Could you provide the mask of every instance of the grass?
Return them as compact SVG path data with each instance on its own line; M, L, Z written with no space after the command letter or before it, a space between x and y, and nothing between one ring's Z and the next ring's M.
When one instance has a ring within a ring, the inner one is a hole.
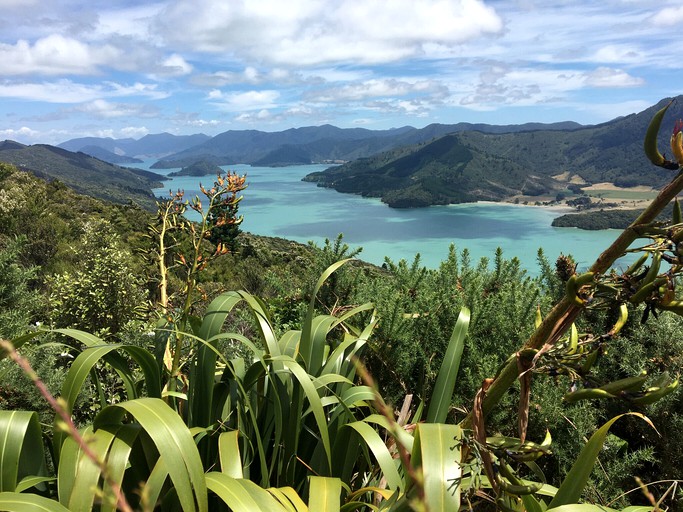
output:
M657 194L657 191L636 191L620 190L598 189L593 190L585 190L586 194L592 197L608 199L613 199L632 200L636 201L641 200L651 200L655 198Z

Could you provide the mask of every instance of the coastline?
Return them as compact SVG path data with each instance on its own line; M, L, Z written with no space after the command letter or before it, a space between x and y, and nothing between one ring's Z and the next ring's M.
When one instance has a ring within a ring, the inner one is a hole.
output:
M490 205L504 205L513 207L532 208L540 208L558 213L558 214L575 213L579 213L576 208L563 204L530 204L517 203L506 201L477 201L473 204Z

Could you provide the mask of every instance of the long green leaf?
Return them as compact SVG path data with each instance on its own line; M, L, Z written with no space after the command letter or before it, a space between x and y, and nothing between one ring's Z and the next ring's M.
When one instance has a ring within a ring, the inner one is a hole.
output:
M459 426L429 423L422 423L417 425L411 462L422 470L422 475L425 499L428 510L458 510L460 506L460 495L461 491L459 481L462 475L462 469L460 465L461 455L458 442L462 439L462 431Z
M307 512L310 510L292 487L284 487L282 488L270 488L266 489L284 506L284 508L291 512Z
M470 312L468 308L463 307L460 312L446 351L434 388L430 401L426 419L427 423L444 423L451 405L455 388L456 380L464 347L464 343L468 328L470 319Z
M82 389L83 384L93 368L103 357L116 348L114 345L89 348L80 353L73 362L66 377L62 386L61 397L65 402L67 407L67 411L70 415L74 405Z
M301 335L301 331L297 330L291 330L284 333L281 337L279 341L280 350L281 354L289 356L296 359L298 347L300 340Z
M80 511L87 512L92 510L94 502L101 494L98 485L101 475L100 468L91 461L83 452L80 446L69 436L62 447L62 459L59 469L59 476L58 481L60 502L67 504L70 510L74 512ZM101 461L105 461L108 469L108 477L122 487L125 469L127 468L132 445L139 431L135 426L119 424L93 432L89 426L82 433L90 448ZM103 512L117 510L110 484L106 483L101 493L104 498L99 509Z
M46 463L43 450L42 435L37 413L25 411L0 411L0 491L15 491L19 481L29 476L41 477L47 475ZM44 484L40 488L45 489Z
M247 292L228 292L217 297L208 307L198 334L199 338L206 342L201 344L197 351L196 363L192 367L190 377L190 390L188 396L190 412L188 426L207 426L212 422L211 413L214 409L212 401L215 378L216 355L215 348L217 337L230 311L241 301L246 302L252 314L258 323L261 335L269 353L273 355L280 355L280 349L266 310L262 302Z
M91 460L87 456L82 456L79 461L71 494L68 499L68 508L73 512L88 512L92 510L96 496L99 494L100 490L98 484L101 474L100 468ZM105 430L99 431L95 436L89 428L82 433L84 437L87 441L89 446L99 459L104 460L114 437L111 433Z
M354 429L361 437L375 457L380 467L390 489L405 489L405 485L399 474L396 463L397 462L389 451L384 441L375 430L367 423L363 421L358 421L345 425Z
M9 492L0 492L0 510L7 512L71 512L58 502L44 497L33 494Z
M336 347L329 356L320 374L333 373L338 373L350 378L350 375L346 375L342 370L342 363L346 360L350 360L353 355L366 343L366 339L353 337L351 335ZM374 327L375 323L370 324Z
M302 351L302 358L305 362L305 367L308 373L312 375L318 375L322 367L327 346L327 336L333 324L336 324L336 317L328 315L321 315L315 317L312 321L310 330L308 334L302 333L302 338L300 343L303 349L308 351L305 355Z
M122 356L111 349L122 347L118 345L109 344L100 338L89 333L75 329L63 328L65 329L54 329L53 332L64 334L82 343L89 349L98 348L109 347L110 349L102 356L109 365L116 371L123 382L128 397L133 398L138 397L134 380L128 366L128 362Z
M189 413L188 418L188 426L199 426L206 427L212 422L210 417L213 407L212 399L215 379L214 375L216 363L216 353L208 346L203 344L198 347L195 363L190 368L190 386L188 400ZM228 315L232 310L243 298L236 292L229 292L220 295L210 303L206 310L199 333L199 337L204 340L208 340L219 333Z
M52 482L56 481L56 477L50 477L44 476L40 477L36 476L29 476L24 478L18 483L16 487L15 492L23 492L33 487L36 487L43 483Z
M610 429L615 422L626 415L634 415L643 419L651 425L650 421L641 414L632 412L617 416L608 421L597 431L593 434L581 451L568 474L566 476L559 488L554 498L549 505L549 509L560 507L564 505L570 505L578 503L584 488L587 482Z
M35 331L26 333L11 340L12 344L16 350L18 349L26 343L34 338L46 333L42 330L37 330ZM0 350L0 360L4 359L7 355L4 350Z
M280 362L289 369L296 378L305 394L308 400L315 419L326 456L328 470L332 467L331 454L331 449L327 422L324 410L320 398L310 377L301 365L292 359L285 356L278 356L272 360ZM298 421L302 421L299 417Z
M59 458L57 483L59 502L68 507L70 497L77 478L77 471L82 453L80 445L71 437L67 435L61 447Z
M233 512L287 512L287 510L271 493L248 480L233 478L223 473L210 472L206 474L206 478L207 488L218 496L224 503L228 505Z
M243 478L243 471L238 442L239 435L238 431L222 432L219 437L219 458L221 466L221 472L233 478Z
M378 414L373 414L363 419L367 424L377 424L388 432L409 452L413 452L414 437L401 427L396 428L395 425L390 424L385 416Z
M147 390L147 396L153 398L161 398L162 389L160 371L153 354L144 348L132 345L121 345L119 349L128 353L137 363L143 373Z
M163 455L161 455L154 466L142 488L140 494L146 498L150 504L156 503L159 499L163 491L166 480L169 475L168 470L168 465L164 462Z
M309 500L308 507L311 512L340 512L341 485L341 480L337 478L310 476Z
M320 289L329 276L348 261L350 259L346 259L335 263L328 267L319 278L314 288L303 325L302 330L299 352L304 362L305 368L310 369L314 351L314 340L311 335L313 328L313 322L315 315L315 304L317 299L317 295Z
M141 398L107 407L96 416L94 424L95 429L109 425L119 424L126 412L134 417L152 440L166 463L169 475L177 493L180 503L185 511L199 510L201 512L206 512L208 507L203 467L199 453L190 432L180 417L162 400L153 398Z
M134 442L138 435L140 429L135 425L116 425L113 432L114 437L109 449L106 460L110 479L114 481L121 489L123 487L125 471L129 463L130 457ZM116 512L117 508L116 504L114 500L105 500L101 507L100 512ZM106 482L103 491L104 497L113 496L113 491L109 482ZM106 426L98 431L98 433L106 429Z
M62 385L61 397L66 403L67 412L71 414L75 403L85 381L95 366L100 360L104 360L113 365L126 384L130 399L135 397L135 387L132 374L128 369L126 363L121 361L120 357L112 353L120 347L119 345L108 345L98 338L80 331L68 329L62 329L58 331L93 345L80 353L73 362ZM55 452L58 458L63 443L67 435L62 429L56 428L53 438ZM57 414L55 420L55 428L61 420ZM95 345L95 340L99 341L100 345Z

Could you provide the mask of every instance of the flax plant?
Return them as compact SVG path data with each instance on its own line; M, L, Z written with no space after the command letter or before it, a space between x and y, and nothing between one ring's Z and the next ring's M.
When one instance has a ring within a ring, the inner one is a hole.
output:
M76 342L81 350L69 368L56 409L69 416L89 375L98 383L93 368L102 361L118 375L128 400L109 405L102 395L103 409L78 435L63 430L64 421L58 419L52 428L51 453L56 472L47 476L46 454L36 447L41 431L34 416L0 410L0 509L11 511L116 511L118 506L147 511L160 510L258 512L444 511L478 507L519 512L587 512L612 510L581 502L581 494L612 425L624 415L610 419L589 438L563 483L557 489L546 484L536 460L551 453L551 434L542 440L526 440L531 374L551 369L588 380L601 346L617 335L626 320L624 313L605 335L584 335L570 327L579 312L611 302L646 303L651 313L667 310L682 314L675 291L677 281L667 272L682 273L680 246L683 230L681 219L662 229L649 218L683 188L680 173L646 212L586 274L570 276L565 297L545 319L539 317L536 333L475 396L470 418L458 425L448 422L469 324L469 310L460 311L431 395L410 415L408 406L398 415L385 402L358 360L377 323L372 304L352 306L340 316L316 313L316 298L324 284L346 261L328 266L315 285L301 329L278 334L268 309L259 298L241 290L220 294L206 308L201 318L191 315L198 292L198 273L214 258L224 252L224 244L209 248L210 220L210 212L222 205L234 212L236 190L244 185L237 177L205 192L209 204L196 200L162 208L156 234L162 236L156 255L160 270L169 273L173 264L184 271L184 288L176 294L166 292L162 328L170 357L163 366L151 352L135 345L109 344L94 335L73 329L52 330ZM675 389L674 380L648 385L641 379L604 383L572 392L626 400L636 405L660 398ZM521 381L519 438L487 434L486 415L517 378ZM606 264L641 234L655 239L645 247L651 263L649 269L632 270L625 279L607 272ZM201 223L181 225L190 234L189 253L166 236L182 224L178 216L186 205L201 214ZM241 306L253 316L258 334L251 339L230 329L230 315ZM220 352L225 341L243 348L240 358ZM18 348L40 335L34 331L5 345ZM671 259L671 270L663 270L652 262ZM654 498L651 505L637 510L660 510ZM181 374L187 388L177 391ZM567 400L591 398L569 394Z
M223 176L219 174L210 190L200 185L204 200L197 195L190 201L186 200L182 191L171 194L169 198L157 202L157 223L148 229L156 247L150 252L157 262L159 277L159 306L162 317L157 342L164 345L163 362L170 375L168 389L171 396L176 396L179 383L183 388L181 374L184 339L184 332L188 327L193 306L198 298L206 298L198 282L199 275L212 260L227 253L234 243L242 218L237 215L238 205L242 198L238 194L246 188L245 177L230 172ZM181 274L183 284L180 290L169 293L169 280L172 269ZM200 216L199 222L191 222L184 216L189 208ZM189 251L184 251L183 237L189 244ZM175 343L170 343L174 337Z

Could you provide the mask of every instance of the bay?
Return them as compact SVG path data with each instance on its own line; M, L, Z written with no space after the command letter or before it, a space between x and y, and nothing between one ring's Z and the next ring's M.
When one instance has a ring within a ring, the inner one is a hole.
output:
M222 168L247 175L248 188L244 192L238 211L245 217L241 229L259 235L281 237L304 243L312 241L321 246L326 238L333 240L341 232L350 248L363 247L359 258L380 265L388 255L394 262L404 258L411 263L418 252L423 265L435 269L447 256L450 243L459 251L467 248L474 263L484 256L492 260L499 246L506 258L517 257L532 276L538 273L537 252L540 247L552 263L560 254L572 254L581 270L587 268L595 259L619 234L618 230L587 231L574 228L556 228L551 226L552 220L561 213L550 208L507 204L478 203L411 209L391 209L378 199L339 193L300 180L308 173L325 169L328 165L305 165L274 168L231 165ZM185 189L186 197L200 195L199 184L212 185L213 176L199 177L174 177L154 192L161 196L167 195L169 190ZM148 161L135 167L148 168L155 161ZM166 175L177 169L154 170Z

